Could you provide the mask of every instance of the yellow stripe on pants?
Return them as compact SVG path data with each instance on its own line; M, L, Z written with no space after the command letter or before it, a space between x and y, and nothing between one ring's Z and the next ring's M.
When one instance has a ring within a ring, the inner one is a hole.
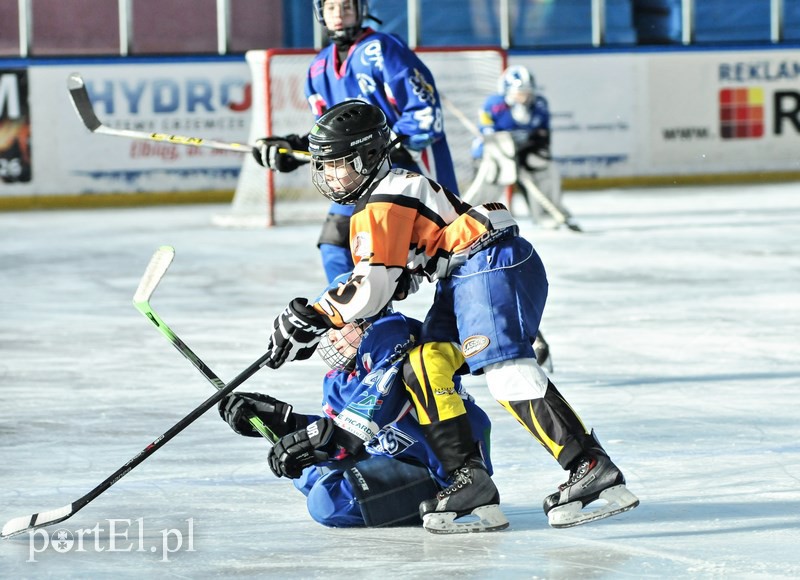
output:
M457 371L464 363L464 358L459 347L451 343L433 342L414 347L409 353L403 368L403 376L404 384L416 408L420 425L426 425L464 415L466 411L463 400L456 391L453 378Z

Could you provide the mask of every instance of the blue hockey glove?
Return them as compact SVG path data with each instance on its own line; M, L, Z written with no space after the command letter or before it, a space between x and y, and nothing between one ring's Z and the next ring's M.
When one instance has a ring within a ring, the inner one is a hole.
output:
M404 142L405 147L412 151L421 151L433 143L433 135L430 133L419 133L421 134L410 135Z
M269 341L267 349L268 357L265 364L270 368L277 369L288 361L307 359L312 356L322 336L330 327L326 318L309 306L306 298L295 298L275 320L273 325L274 329Z

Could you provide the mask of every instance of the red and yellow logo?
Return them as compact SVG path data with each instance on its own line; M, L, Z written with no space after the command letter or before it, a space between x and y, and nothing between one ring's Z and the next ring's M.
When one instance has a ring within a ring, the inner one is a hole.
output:
M764 134L764 101L763 88L727 88L719 91L720 117L720 134L722 139L761 138Z

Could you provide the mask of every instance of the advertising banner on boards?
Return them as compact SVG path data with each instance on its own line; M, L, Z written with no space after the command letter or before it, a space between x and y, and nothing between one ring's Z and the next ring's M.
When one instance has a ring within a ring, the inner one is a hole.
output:
M243 59L89 59L85 62L31 61L29 67L3 72L0 99L2 115L0 150L7 158L4 179L8 184L0 183L0 195L80 195L129 193L199 191L234 191L243 160L243 154L175 144L91 133L83 124L72 106L66 81L72 73L81 73L97 116L107 127L231 142L246 143L250 126L251 106L251 87L249 71ZM15 137L9 137L12 127Z
M7 183L30 182L32 176L31 153L31 135L30 112L28 100L28 78L26 69L0 69L0 182Z

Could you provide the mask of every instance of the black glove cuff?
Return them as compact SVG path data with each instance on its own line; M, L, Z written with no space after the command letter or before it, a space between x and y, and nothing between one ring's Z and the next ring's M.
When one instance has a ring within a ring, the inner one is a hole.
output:
M332 322L328 317L321 314L308 304L308 299L299 297L292 300L288 306L292 313L303 322L317 329L328 329L334 326Z
M301 136L294 134L290 134L285 137L285 139L294 151L308 151L309 147L309 143L308 134Z

